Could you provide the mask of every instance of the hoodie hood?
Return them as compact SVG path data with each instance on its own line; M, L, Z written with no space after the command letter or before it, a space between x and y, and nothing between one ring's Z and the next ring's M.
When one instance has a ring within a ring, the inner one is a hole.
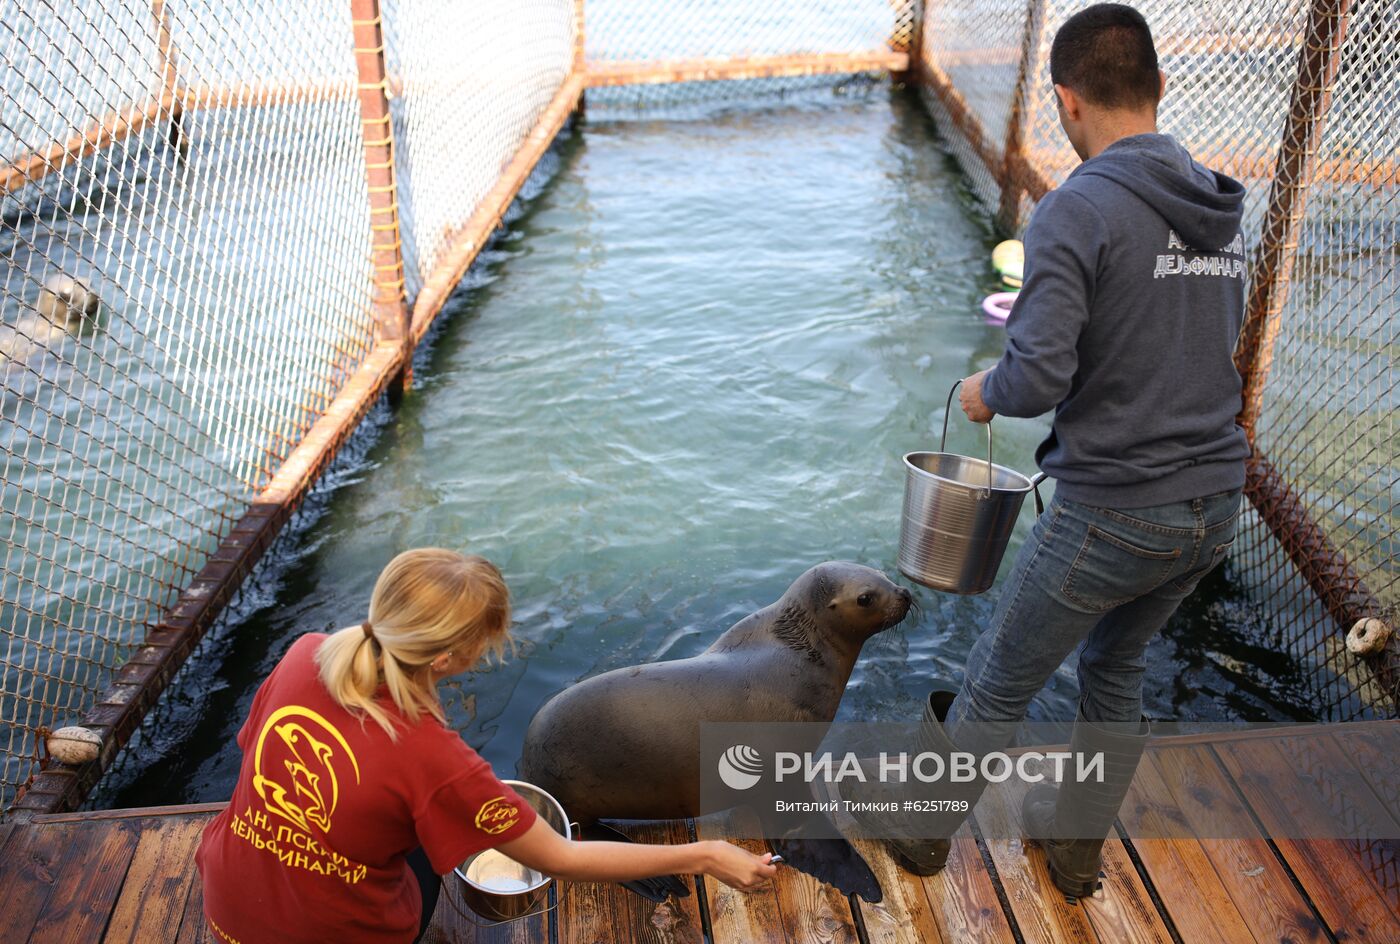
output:
M1160 134L1140 134L1121 139L1078 167L1070 176L1097 176L1111 180L1130 191L1156 210L1190 247L1202 250L1214 250L1227 246L1239 232L1243 211L1244 186L1233 178L1204 168L1171 136Z

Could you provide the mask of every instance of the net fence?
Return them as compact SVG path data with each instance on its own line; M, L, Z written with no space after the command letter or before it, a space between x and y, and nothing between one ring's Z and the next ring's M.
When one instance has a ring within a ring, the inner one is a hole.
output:
M1009 230L1022 229L1037 200L1075 165L1059 131L1047 68L1050 37L1077 4L1054 0L726 0L702 4L657 0L340 0L291 5L272 0L74 0L7 5L0 33L0 429L5 464L0 493L0 810L9 807L36 769L41 729L79 721L180 610L261 502L289 500L275 485L307 444L345 397L378 395L356 379L394 367L387 341L421 335L587 83L589 109L724 102L817 89L871 93L892 69L916 84L976 191ZM1320 718L1393 713L1395 647L1364 660L1346 650L1341 616L1360 609L1396 624L1398 501L1396 434L1397 127L1400 123L1400 7L1372 2L1340 9L1332 66L1298 80L1319 29L1311 0L1222 0L1190 5L1144 0L1170 81L1161 121L1202 159L1250 185L1245 236L1275 291L1265 307L1256 442L1283 494L1258 502L1231 564L1267 617L1268 644L1308 662ZM1301 85L1332 90L1292 179L1295 212L1279 214L1280 143L1294 126ZM1338 594L1321 594L1313 558L1327 555Z
M865 95L888 74L891 53L907 53L915 31L918 0L790 0L756 3L751 0L715 0L705 3L682 3L671 0L586 0L585 47L591 73L609 80L607 84L594 80L587 104L591 110L605 109L609 118L639 113L650 119L679 117L694 118L714 113L732 102L797 101L808 95Z
M1230 563L1260 612L1258 646L1286 651L1307 669L1300 676L1321 719L1344 719L1396 713L1396 643L1365 657L1344 644L1353 619L1376 616L1393 628L1400 605L1400 465L1396 445L1400 344L1394 315L1400 250L1400 139L1400 6L1378 3L1230 0L1193 4L1138 0L1152 28L1168 83L1159 118L1162 130L1179 138L1202 163L1241 179L1248 188L1243 234L1253 257L1251 311L1262 339L1254 373L1260 394L1252 416L1256 453L1250 488L1254 502ZM1079 163L1060 129L1049 70L1049 47L1058 26L1083 5L1059 0L928 0L921 49L924 100L979 196L1010 231L1023 229L1038 197ZM1315 136L1294 138L1296 147L1280 148L1287 135L1304 129Z
M78 0L5 5L0 30L0 430L4 467L0 498L0 810L8 809L35 770L41 729L79 721L179 599L371 352L381 333L374 314L373 226L351 2L282 4L271 0ZM470 5L399 0L384 4L388 96L403 170L398 182L408 301L453 251L454 243L573 66L575 18L572 0L478 2Z

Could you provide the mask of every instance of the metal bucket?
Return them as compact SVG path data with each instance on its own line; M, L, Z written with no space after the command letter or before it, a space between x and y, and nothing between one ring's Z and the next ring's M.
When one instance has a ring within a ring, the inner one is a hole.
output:
M476 914L493 924L511 921L543 913L549 909L544 907L552 880L549 876L516 862L493 848L471 855L454 870L459 880L457 884L463 901ZM501 781L514 789L550 827L568 839L572 839L574 831L561 806L548 792L523 781L505 780Z
M956 382L950 392L945 409L942 438L939 452L913 452L904 456L906 475L898 564L899 571L912 580L935 589L962 594L976 594L987 590L993 584L1026 493L1036 491L1036 507L1041 510L1037 485L1046 477L1041 472L1031 478L992 463L992 427L987 423L988 453L985 461L944 451L951 400L961 381Z

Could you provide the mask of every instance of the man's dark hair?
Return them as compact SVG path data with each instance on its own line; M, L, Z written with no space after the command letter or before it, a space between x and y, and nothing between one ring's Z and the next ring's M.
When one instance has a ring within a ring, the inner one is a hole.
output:
M1091 104L1108 108L1142 108L1156 106L1160 93L1158 61L1150 29L1144 17L1132 7L1115 3L1098 3L1074 14L1057 31L1050 52L1050 70L1053 83L1068 87Z

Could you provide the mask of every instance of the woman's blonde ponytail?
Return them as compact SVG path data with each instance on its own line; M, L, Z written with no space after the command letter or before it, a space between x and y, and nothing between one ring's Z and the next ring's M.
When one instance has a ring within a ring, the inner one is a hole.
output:
M509 644L509 595L498 569L487 560L435 547L404 552L392 560L375 583L368 622L339 630L322 643L316 654L320 678L331 696L349 712L374 720L395 740L399 721L382 701L382 685L403 721L414 724L425 712L445 721L436 693L431 664L439 655L454 653L472 663L490 654L499 655Z

